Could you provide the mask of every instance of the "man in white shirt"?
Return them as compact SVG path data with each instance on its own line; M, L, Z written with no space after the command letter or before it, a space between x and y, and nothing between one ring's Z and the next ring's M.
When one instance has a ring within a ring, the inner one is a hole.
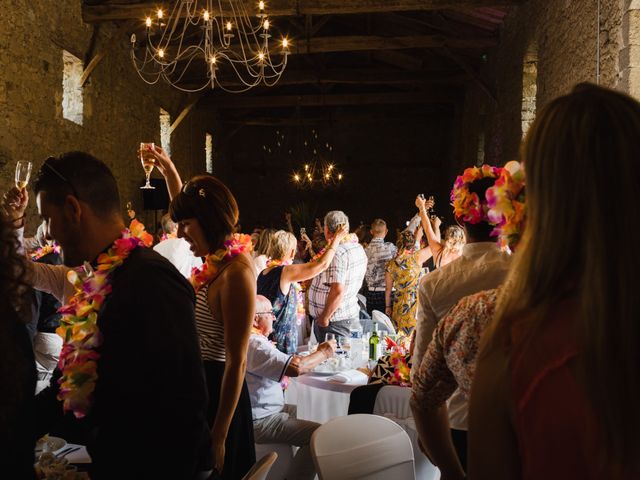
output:
M388 262L396 256L397 248L393 243L384 241L388 231L387 226L385 221L381 219L375 219L371 225L372 240L366 248L365 252L368 260L365 278L367 286L366 297L366 308L370 316L373 310L377 310L384 313L386 309L385 300L385 269Z
M421 280L419 288L419 304L417 318L415 347L412 359L412 377L419 371L422 359L432 338L436 325L453 306L464 297L482 291L496 288L505 280L510 264L510 255L500 251L491 233L494 227L483 216L483 221L473 224L463 222L461 218L456 219L462 224L467 238L467 242L459 258L427 275ZM448 403L448 421L455 447L463 467L466 468L466 446L468 399L457 389ZM486 177L475 181L469 185L469 191L476 194L486 204L485 193L495 182L494 178ZM425 209L424 203L418 208ZM446 423L447 419L443 417L442 422Z
M169 215L165 214L162 218L161 222L163 230L167 238L163 240L153 247L154 250L169 260L184 277L191 278L192 268L197 268L202 265L202 261L199 257L195 257L192 252L189 243L183 239L176 236L178 225L172 221Z
M322 362L333 355L336 341L320 343L317 351L307 356L289 355L280 351L267 338L272 330L274 316L271 303L266 297L260 295L256 296L256 313L248 347L246 380L251 400L255 443L284 443L300 447L293 459L285 479L311 479L315 478L315 470L309 447L311 436L320 424L295 418L295 406L285 405L282 387L280 383L285 375L296 376L309 371Z
M322 341L329 332L345 336L350 336L349 324L354 320L359 320L360 309L358 304L357 295L363 283L367 265L367 258L363 248L357 241L354 235L349 235L337 248L334 258L328 269L313 279L308 293L309 303L309 314L313 321L315 337L318 341ZM349 219L343 211L331 211L325 215L324 224L324 235L328 242L332 239L340 225L344 225L349 230Z

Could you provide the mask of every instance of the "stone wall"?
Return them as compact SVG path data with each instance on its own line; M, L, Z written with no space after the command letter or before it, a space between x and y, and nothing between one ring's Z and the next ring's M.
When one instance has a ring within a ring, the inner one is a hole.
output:
M531 75L531 61L535 60L537 73L535 108L539 110L552 99L569 91L576 84L582 82L596 82L597 34L597 1L569 0L530 0L521 6L512 8L502 29L500 45L489 52L481 74L485 81L495 93L497 102L493 102L477 85L472 85L466 99L462 156L466 165L474 164L477 156L477 137L483 130L486 136L485 153L487 163L502 164L517 156L522 136L523 115L530 115L531 101L523 106L523 92L530 83L527 77ZM600 84L636 94L640 93L640 73L632 68L640 65L640 55L635 50L640 48L640 12L637 0L601 0L600 43Z
M2 21L0 25L0 144L0 190L4 193L13 183L15 162L19 160L33 161L35 173L47 156L71 150L88 151L104 161L111 167L118 181L123 204L130 200L143 218L141 190L144 174L135 154L140 141L160 142L159 109L164 108L175 118L188 102L185 96L164 86L149 87L139 79L131 64L127 34L121 32L115 41L110 40L117 28L111 24L102 25L97 32L93 55L106 49L108 53L91 75L84 87L84 116L82 126L62 117L63 48L82 60L90 46L94 28L83 23L80 14L80 1L53 1L4 0L2 8ZM204 168L204 131L207 125L201 114L185 118L172 137L172 145L176 162L185 177ZM36 227L35 207L31 207L28 232Z

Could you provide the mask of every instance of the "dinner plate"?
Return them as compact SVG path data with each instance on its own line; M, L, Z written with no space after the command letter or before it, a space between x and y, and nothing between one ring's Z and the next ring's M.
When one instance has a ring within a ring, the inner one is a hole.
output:
M65 447L67 443L64 439L57 437L51 436L41 438L37 441L35 450L37 454L42 453L46 444L48 447L48 451L54 453L60 450Z

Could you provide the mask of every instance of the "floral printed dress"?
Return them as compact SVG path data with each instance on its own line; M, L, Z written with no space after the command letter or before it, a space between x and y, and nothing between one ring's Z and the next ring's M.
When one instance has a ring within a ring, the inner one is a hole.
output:
M418 252L405 252L395 258L387 263L386 270L391 276L395 290L392 315L392 320L397 330L409 335L415 327L418 302L418 288L422 273L422 266L418 262Z
M257 293L266 297L272 302L273 308L273 312L276 318L273 324L273 332L270 339L276 342L276 347L281 351L288 354L296 353L298 342L298 298L297 291L292 283L286 296L280 291L280 280L284 266L278 266L266 273L259 273L257 281Z

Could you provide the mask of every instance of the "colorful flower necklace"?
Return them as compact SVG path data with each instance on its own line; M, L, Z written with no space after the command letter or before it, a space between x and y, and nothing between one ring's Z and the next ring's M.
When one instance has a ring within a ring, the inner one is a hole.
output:
M394 368L394 372L393 376L388 383L403 386L411 386L411 381L410 377L411 369L406 360L408 352L408 348L404 345L404 341L407 340L407 337L402 337L396 342L388 336L385 337L387 351L390 351L390 362Z
M100 356L97 350L102 343L102 337L97 323L100 310L106 299L112 290L111 281L113 272L123 264L133 250L139 247L149 247L152 243L152 236L145 232L144 225L133 219L129 229L123 230L121 235L106 252L99 255L95 271L86 261L83 267L69 271L67 277L74 287L76 292L63 307L58 310L62 315L61 322L56 332L64 341L58 364L63 376L58 380L60 386L58 397L63 403L64 412L72 411L76 418L83 418L89 412L92 402L92 396L97 380L97 361Z
M234 234L231 239L224 242L224 248L218 249L214 253L207 255L204 263L201 267L193 269L190 281L197 293L204 285L208 284L218 276L222 265L238 255L242 253L247 253L251 252L253 248L250 236L245 234Z
M472 193L469 189L469 185L478 180L485 178L496 178L500 176L502 168L486 165L479 167L473 167L465 169L462 175L457 177L450 195L451 203L454 209L455 216L470 224L476 224L485 221L489 221L487 214L488 209L486 199L480 199L476 193Z
M52 253L61 254L61 248L57 243L53 242L52 244L48 244L35 250L31 255L31 260L36 261Z
M164 241L170 239L177 238L177 233L175 232L171 233L163 233L160 238L160 241Z
M487 214L490 221L496 225L491 235L499 237L498 243L502 249L514 248L520 238L524 225L526 213L525 202L525 172L520 162L510 161L505 166L493 187L487 189L486 196L489 209Z
M297 325L301 325L305 318L306 313L304 306L304 293L301 286L298 282L292 282L291 285L294 289L296 296L296 321ZM275 260L269 259L265 268L269 268L278 266L282 265L284 266L289 265L293 262L289 261Z

